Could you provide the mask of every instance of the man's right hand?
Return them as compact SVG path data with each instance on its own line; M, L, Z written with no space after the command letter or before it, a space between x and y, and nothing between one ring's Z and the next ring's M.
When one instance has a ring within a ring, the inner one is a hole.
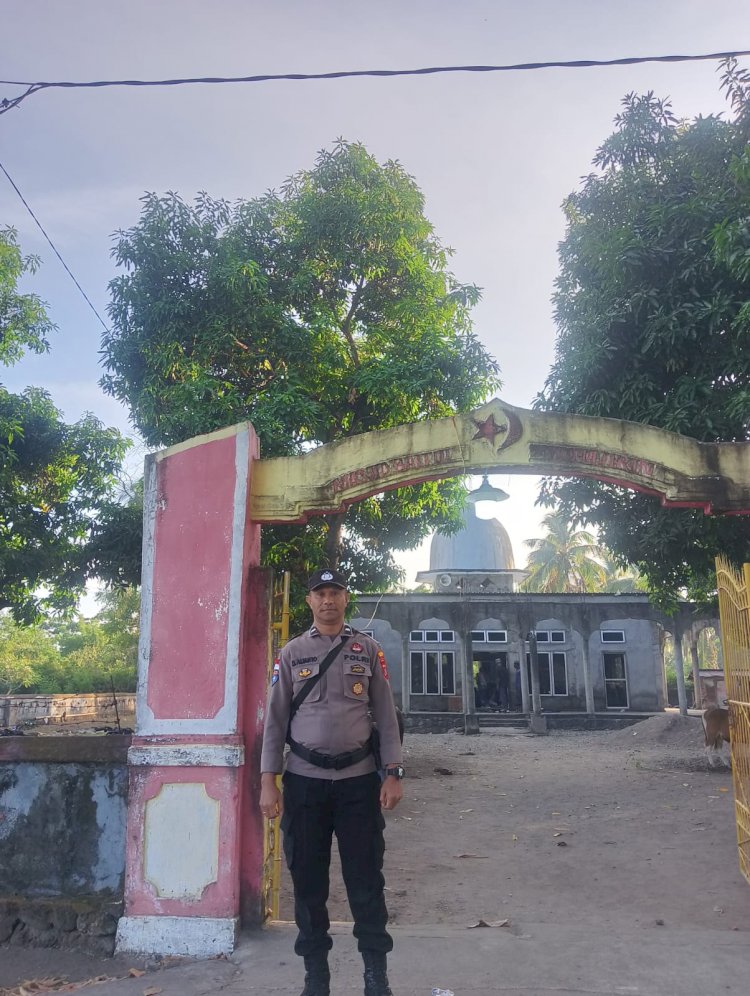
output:
M276 774L267 772L263 772L261 776L260 808L264 817L268 819L273 819L281 816L283 809L283 802L282 795L276 783Z

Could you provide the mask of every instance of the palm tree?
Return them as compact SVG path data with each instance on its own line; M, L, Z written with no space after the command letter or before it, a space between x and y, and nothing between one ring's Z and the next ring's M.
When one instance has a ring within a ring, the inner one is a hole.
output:
M602 591L607 579L607 571L604 565L606 554L592 533L582 530L574 530L570 522L558 512L547 513L542 522L547 531L545 537L526 540L525 544L529 549L527 568L530 572L522 587L526 591L554 593Z

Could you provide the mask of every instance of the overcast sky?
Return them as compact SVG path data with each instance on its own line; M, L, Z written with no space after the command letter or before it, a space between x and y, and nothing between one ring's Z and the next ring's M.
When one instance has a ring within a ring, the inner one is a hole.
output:
M113 232L137 222L143 192L175 190L188 200L201 189L218 198L249 198L278 187L289 174L312 165L316 152L340 137L364 143L377 158L400 160L426 193L426 212L441 239L455 250L452 267L460 280L481 285L484 297L474 316L479 337L502 365L503 400L526 408L540 389L553 358L555 332L550 303L564 223L560 204L589 170L594 150L609 133L624 93L652 91L670 100L681 118L726 111L714 62L624 67L233 85L42 91L0 118L0 158L105 321ZM748 0L265 0L0 0L0 75L7 81L141 79L529 62L700 53L750 48ZM27 358L0 376L10 390L41 384L71 421L87 410L132 435L125 410L98 389L101 326L51 251L6 179L0 174L0 224L17 228L23 250L41 256L42 270L24 286L43 297L58 328L49 356ZM511 493L511 500L493 509L511 534L518 564L524 561L523 538L540 535L534 478L498 476L492 481ZM427 567L425 550L404 560L409 574ZM2 83L0 98L18 96L23 88Z

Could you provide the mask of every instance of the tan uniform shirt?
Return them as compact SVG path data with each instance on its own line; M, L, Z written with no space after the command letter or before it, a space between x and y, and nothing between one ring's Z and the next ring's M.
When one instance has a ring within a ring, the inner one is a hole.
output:
M315 626L283 647L268 698L261 759L261 772L281 773L291 703L306 681L318 673L319 666L331 648L344 638L344 645L328 669L299 708L292 722L291 735L299 744L327 755L336 755L362 747L370 737L372 725L368 710L372 710L380 735L382 762L401 763L402 753L394 702L383 651L372 638L356 632L347 624L337 636L321 635ZM376 769L372 754L351 766L338 770L320 768L289 751L286 766L289 772L310 777L337 780L368 774Z

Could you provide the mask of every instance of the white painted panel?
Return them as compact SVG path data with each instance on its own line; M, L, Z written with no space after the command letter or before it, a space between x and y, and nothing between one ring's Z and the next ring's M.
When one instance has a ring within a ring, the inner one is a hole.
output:
M219 833L220 803L209 797L202 783L164 784L158 795L147 801L145 808L144 835L144 877L153 887L160 898L186 899L199 899L207 886L217 880L219 859Z

